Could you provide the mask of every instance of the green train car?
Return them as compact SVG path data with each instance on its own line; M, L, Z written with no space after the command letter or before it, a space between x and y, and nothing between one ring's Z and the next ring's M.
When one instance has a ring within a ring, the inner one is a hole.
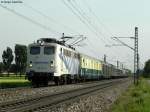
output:
M128 75L128 74L127 70L120 67L118 67L109 63L105 63L105 62L95 58L82 54L80 54L80 79L85 80L98 80L103 79L118 78L127 77Z
M83 79L90 80L90 79L94 80L99 79L101 78L103 74L102 73L102 62L99 60L86 55L80 54L80 77Z

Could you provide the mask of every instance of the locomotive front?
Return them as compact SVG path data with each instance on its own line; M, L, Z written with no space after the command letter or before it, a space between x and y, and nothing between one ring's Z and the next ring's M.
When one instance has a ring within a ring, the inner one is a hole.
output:
M30 80L33 84L37 85L43 83L41 84L47 85L49 80L53 80L53 76L56 69L55 68L55 60L56 48L56 44L54 43L46 43L38 42L36 43L31 44L28 46L27 57L27 68L26 73L29 81Z

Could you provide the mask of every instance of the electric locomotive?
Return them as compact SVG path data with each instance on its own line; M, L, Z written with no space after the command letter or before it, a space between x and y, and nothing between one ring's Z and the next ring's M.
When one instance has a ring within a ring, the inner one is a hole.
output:
M28 78L32 83L34 85L39 86L39 84L41 84L48 85L48 81L54 81L58 86L58 84L62 84L88 80L99 80L103 78L108 78L106 79L113 78L127 77L128 73L127 69L120 68L113 65L86 55L78 52L72 47L70 45L66 45L64 41L59 41L53 38L42 38L33 43L28 45L27 54L27 65L26 74Z
M54 81L55 81L56 84L60 83L64 83L67 82L67 83L71 82L71 79L76 79L79 72L79 54L75 49L70 46L65 45L64 43L55 39L51 38L41 38L35 43L33 43L28 46L27 55L27 64L28 64L26 73L29 80L32 81L33 84L37 85L42 84L47 85L49 80Z

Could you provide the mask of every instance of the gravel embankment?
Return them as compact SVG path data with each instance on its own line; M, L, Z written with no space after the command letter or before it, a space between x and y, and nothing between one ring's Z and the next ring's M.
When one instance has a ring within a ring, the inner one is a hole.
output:
M105 89L105 91L98 91L89 95L86 95L79 98L76 98L72 101L68 101L62 104L59 104L54 107L50 109L46 110L46 112L107 112L110 106L118 97L122 92L126 90L131 83L131 81L127 81L127 82L115 86L110 88ZM76 89L84 87L89 85L91 84L73 84L71 85L55 86L36 88L21 88L0 90L0 103L4 102L11 101L15 100L28 98L33 96L37 96L49 94L54 94L58 92L61 92ZM43 110L42 112L44 112Z
M72 90L84 87L91 85L95 84L93 83L97 84L98 82L99 81L94 81L96 82L90 82L82 83L74 84L66 85L56 86L52 85L48 87L33 88L29 87L25 88L26 87L18 88L12 88L4 89L0 89L0 103L11 101L22 99L25 99L33 96L34 98L34 96L49 95L61 92ZM105 81L101 81L98 83L101 83Z
M22 88L4 89L6 90L0 89L0 103L5 102L16 100L21 99L23 99L34 96L38 96L50 94L55 94L53 93L59 92L71 90L83 87L83 85L77 84L78 85L71 84L73 85L69 85L55 86L48 87L32 88Z
M92 93L89 97L89 94L88 96L86 95L82 97L79 99L74 99L76 100L71 102L73 103L70 103L70 102L58 105L55 107L46 111L47 112L107 112L112 110L109 110L110 107L116 100L121 94L121 93L125 91L131 83L131 81L129 81L128 82L118 85L111 87L113 88L108 88L104 90L106 91L97 91L96 93Z

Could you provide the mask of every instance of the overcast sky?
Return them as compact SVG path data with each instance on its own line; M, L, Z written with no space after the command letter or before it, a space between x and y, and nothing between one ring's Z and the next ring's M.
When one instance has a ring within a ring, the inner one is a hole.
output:
M102 60L104 55L106 53L108 62L116 64L117 60L124 63L128 68L133 68L133 51L128 48L124 47L106 47L106 45L117 43L110 38L116 36L123 36L128 37L134 36L134 28L136 25L139 29L139 44L140 62L143 63L150 58L149 44L150 40L149 36L150 34L149 30L150 28L149 24L150 16L150 6L149 8L150 0L22 0L21 3L1 3L5 0L0 0L1 1L0 5L7 6L8 9L11 9L11 11L4 8L0 7L0 61L3 61L1 56L4 49L5 50L7 46L11 47L14 51L15 44L22 44L27 45L32 42L40 38L48 38L46 37L55 38L60 38L63 33L70 36L83 35L87 37L87 39L81 43L84 46L76 48L81 52L100 59ZM129 39L124 39L122 40L131 46L135 45L133 40ZM15 14L16 13L24 16L24 18ZM79 15L82 14L82 16Z

